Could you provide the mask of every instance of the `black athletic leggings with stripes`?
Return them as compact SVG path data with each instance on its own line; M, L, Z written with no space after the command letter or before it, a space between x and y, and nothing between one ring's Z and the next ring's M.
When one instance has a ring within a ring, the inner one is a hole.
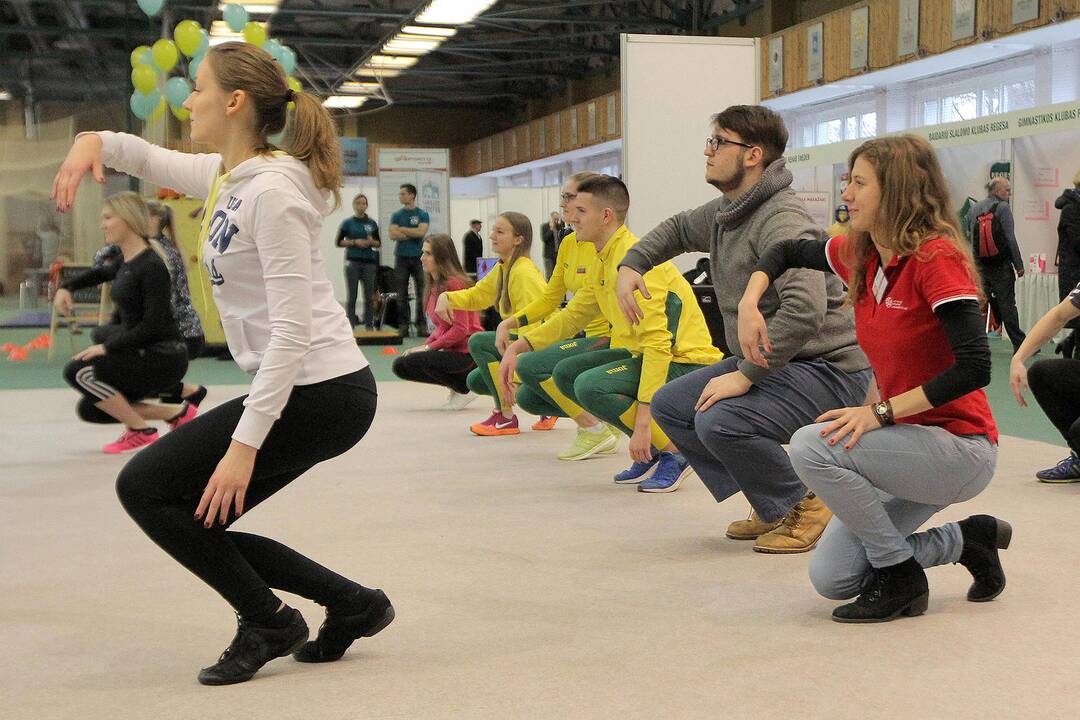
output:
M231 437L244 409L245 395L209 410L140 451L122 470L117 480L117 492L124 509L157 545L223 596L243 618L255 620L271 616L281 604L271 587L303 596L325 606L340 603L358 588L353 582L269 538L238 532L216 524L210 530L193 518L198 502L213 472L229 446ZM359 371L312 385L295 386L279 419L275 422L258 453L244 502L244 515L318 463L348 451L365 435L374 417L377 401L376 385L369 367Z
M96 403L120 394L131 403L155 396L182 381L188 366L187 353L178 342L174 352L160 352L142 349L136 350L127 349L110 351L89 361L71 360L64 369L64 379L83 396L77 406L77 415L85 422L107 424L120 422L96 406Z

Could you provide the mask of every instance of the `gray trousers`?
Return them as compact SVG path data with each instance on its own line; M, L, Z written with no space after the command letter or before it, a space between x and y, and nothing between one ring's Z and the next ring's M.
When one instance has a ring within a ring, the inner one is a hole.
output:
M858 595L871 569L890 566L914 557L923 568L958 562L964 545L960 527L954 522L915 534L923 523L944 507L976 497L990 482L996 467L997 447L984 436L958 436L940 427L902 424L865 433L850 451L844 450L842 441L830 447L820 434L827 422L802 428L792 436L790 451L792 464L802 481L823 500L835 515L820 540L810 566L811 581L820 594L831 599L846 599Z
M741 490L762 520L771 522L780 519L807 494L807 489L794 470L782 444L787 443L795 431L812 422L829 409L864 404L872 373L870 369L848 374L823 359L792 362L774 371L743 395L717 402L704 412L695 412L695 405L709 379L736 371L739 358L729 357L716 364L695 371L667 383L654 396L651 409L653 417L685 457L719 503Z
M356 305L358 284L363 287L364 309L364 324L367 329L371 329L374 324L374 301L378 264L374 262L369 263L353 261L347 261L345 266L346 288L347 292L346 311L351 324L355 327L360 324L355 309Z

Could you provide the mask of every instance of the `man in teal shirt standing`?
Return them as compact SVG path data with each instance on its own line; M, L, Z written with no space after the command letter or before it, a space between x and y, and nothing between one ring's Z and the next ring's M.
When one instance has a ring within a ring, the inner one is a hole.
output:
M354 328L360 324L356 313L357 287L362 284L364 299L364 325L367 330L372 330L374 326L374 298L379 260L380 237L377 222L367 215L368 199L362 193L355 196L353 202L354 216L345 220L339 229L336 241L337 246L347 248L345 271L347 294L346 311L351 324Z
M416 206L417 188L409 183L400 185L399 198L403 206L391 216L389 231L390 239L396 243L395 252L395 266L398 288L398 322L400 334L404 337L408 335L409 309L409 280L411 276L414 280L417 292L416 315L416 336L423 335L426 324L423 313L423 303L420 298L424 283L424 276L421 261L423 240L429 229L430 219L427 212Z

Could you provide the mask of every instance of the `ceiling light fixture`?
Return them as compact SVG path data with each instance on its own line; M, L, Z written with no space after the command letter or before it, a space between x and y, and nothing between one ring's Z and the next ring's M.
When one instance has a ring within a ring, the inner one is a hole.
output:
M405 25L402 29L403 32L413 35L450 38L457 33L457 28L447 27L436 27L413 25Z
M324 107L335 109L354 109L360 107L367 101L368 97L363 95L337 95L325 98L323 102Z
M222 0L218 6L219 11L224 11L226 6L232 4L241 5L249 14L266 15L272 15L279 11L280 0L257 0L253 2L247 2L240 0Z
M495 0L433 0L416 18L416 23L423 24L448 25L454 26L465 24L471 21L494 4Z

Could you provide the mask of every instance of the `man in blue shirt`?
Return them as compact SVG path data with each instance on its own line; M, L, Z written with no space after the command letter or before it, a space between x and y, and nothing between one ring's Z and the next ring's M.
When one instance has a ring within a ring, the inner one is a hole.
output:
M426 326L424 316L423 301L420 296L424 286L424 277L421 261L423 240L428 232L430 220L428 213L416 206L417 188L411 184L402 184L399 190L399 198L403 206L391 216L389 231L390 239L396 243L395 252L395 267L398 284L398 324L400 334L404 337L408 335L409 309L409 278L413 277L417 291L416 314L416 333L419 337Z
M356 312L357 290L358 284L362 284L364 297L364 325L367 330L372 330L374 326L373 316L377 274L379 263L379 253L378 249L381 245L378 226L375 220L367 216L368 200L362 193L355 196L353 202L354 216L347 219L340 226L336 242L337 246L347 248L345 270L347 294L346 310L352 327L360 325Z

